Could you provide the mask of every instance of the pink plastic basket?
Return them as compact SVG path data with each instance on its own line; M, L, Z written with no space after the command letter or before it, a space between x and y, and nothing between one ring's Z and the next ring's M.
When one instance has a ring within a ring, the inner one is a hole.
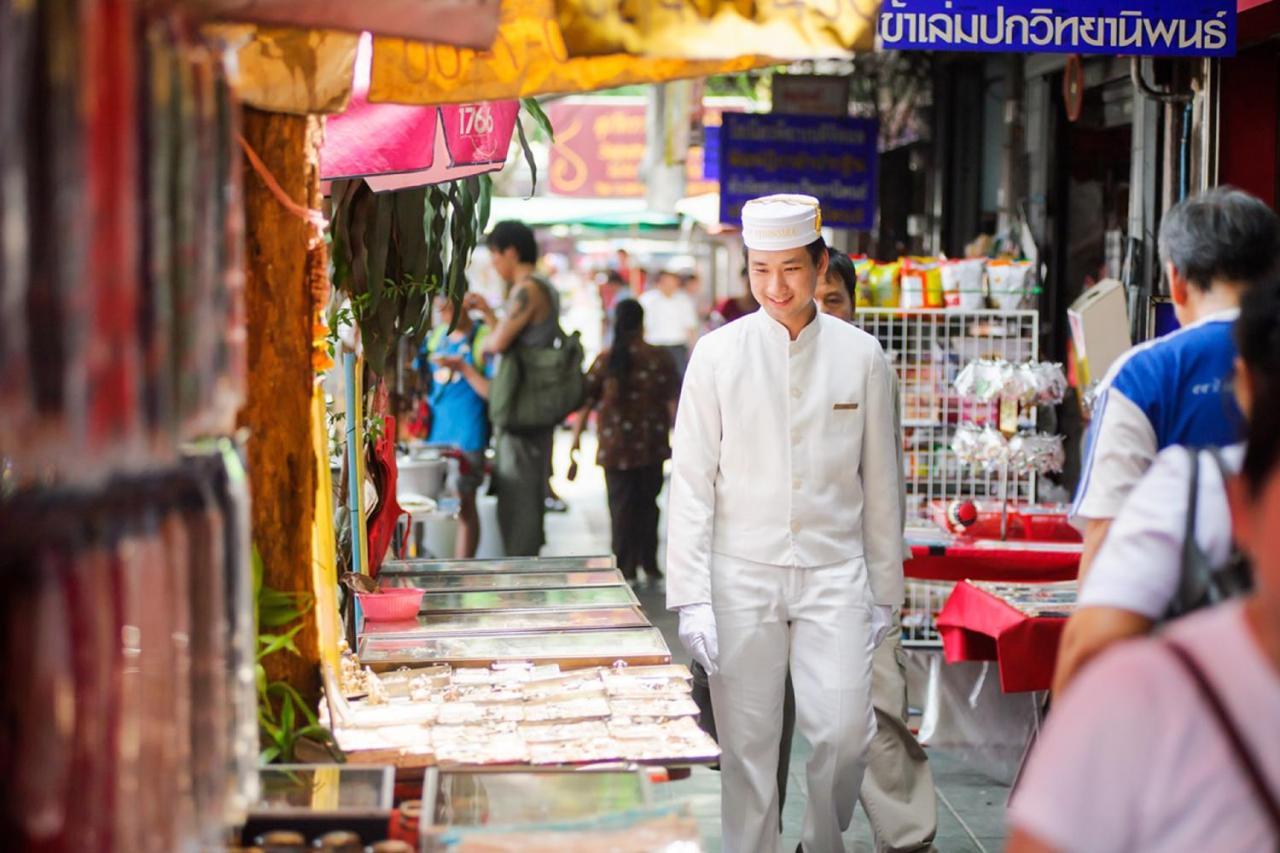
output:
M357 596L366 619L379 622L408 620L416 618L420 609L424 591L420 589L406 588L393 588L382 590L376 593L359 593Z

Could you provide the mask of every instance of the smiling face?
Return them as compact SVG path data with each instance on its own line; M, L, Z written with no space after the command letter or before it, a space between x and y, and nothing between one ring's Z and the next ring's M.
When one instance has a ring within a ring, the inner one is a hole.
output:
M814 297L819 281L824 278L828 264L825 250L816 265L806 247L784 250L748 250L748 276L752 294L768 315L788 329L794 338L815 315Z

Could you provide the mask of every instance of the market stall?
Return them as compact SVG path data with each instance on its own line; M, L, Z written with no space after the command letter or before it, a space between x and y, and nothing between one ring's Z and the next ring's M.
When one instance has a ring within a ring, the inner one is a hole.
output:
M966 661L997 661L1001 688L1006 692L1046 691L1051 686L1059 641L1067 619L1075 607L1079 585L1073 581L1057 583L1003 583L980 581L961 581L955 588L937 619L947 663Z
M363 605L357 618L358 655L344 657L343 670L327 679L325 716L350 760L393 763L406 781L405 772L438 765L462 769L489 766L578 766L616 760L681 767L716 760L719 748L697 727L689 669L674 664L661 632L650 624L610 556L570 558L438 561L392 561L384 566L379 593L359 596ZM380 613L380 598L409 599L409 614Z

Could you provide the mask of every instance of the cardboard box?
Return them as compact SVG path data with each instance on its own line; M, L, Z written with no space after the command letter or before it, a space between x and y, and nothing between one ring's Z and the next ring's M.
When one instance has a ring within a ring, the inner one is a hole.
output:
M1077 358L1077 367L1082 387L1101 380L1118 357L1131 347L1130 328L1127 312L1127 298L1123 284L1117 279L1105 279L1081 295L1068 309L1068 318Z

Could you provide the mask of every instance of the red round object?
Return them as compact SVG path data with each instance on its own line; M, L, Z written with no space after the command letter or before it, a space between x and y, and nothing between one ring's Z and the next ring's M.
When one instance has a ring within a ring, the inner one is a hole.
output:
M971 501L952 501L948 506L946 511L947 521L953 529L958 531L972 526L978 519L978 513L975 504Z

